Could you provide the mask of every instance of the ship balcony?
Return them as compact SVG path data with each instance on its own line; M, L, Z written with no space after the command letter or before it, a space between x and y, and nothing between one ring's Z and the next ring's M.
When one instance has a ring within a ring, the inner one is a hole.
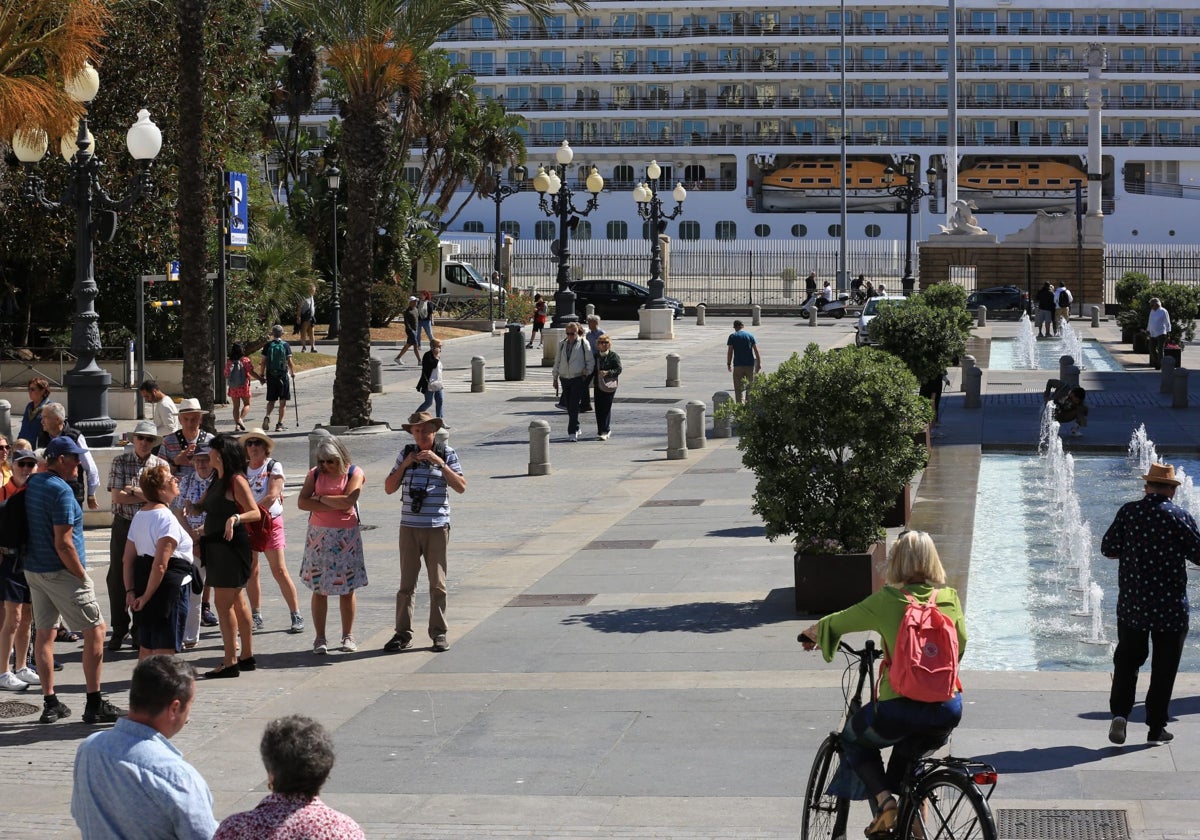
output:
M506 100L501 96L497 100L509 110L524 114L565 113L582 118L602 112L607 116L621 116L628 112L657 112L734 111L753 112L772 111L837 112L841 104L837 96L761 93L751 84L748 91L710 93L706 90L674 92L656 90L618 95L602 95L597 91L577 91L574 97ZM1081 96L1044 95L1000 95L994 96L961 95L958 100L959 107L965 109L994 109L1000 107L1025 111L1080 111L1086 109L1086 99ZM945 112L947 105L946 97L934 95L881 95L848 93L845 107L856 110L908 112L913 111ZM1122 97L1113 97L1106 107L1185 109L1191 107L1181 97L1131 98L1126 106Z

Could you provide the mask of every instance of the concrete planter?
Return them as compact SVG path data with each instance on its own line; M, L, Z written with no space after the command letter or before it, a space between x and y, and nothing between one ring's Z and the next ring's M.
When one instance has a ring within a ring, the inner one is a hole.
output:
M841 610L856 603L882 587L886 580L886 556L885 543L879 542L869 552L834 554L795 552L794 559L795 601L797 613L823 615Z

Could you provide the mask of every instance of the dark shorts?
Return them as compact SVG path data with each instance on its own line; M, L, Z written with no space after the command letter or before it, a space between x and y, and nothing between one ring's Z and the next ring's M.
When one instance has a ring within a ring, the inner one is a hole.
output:
M267 390L266 398L268 402L274 402L278 400L291 400L290 387L290 383L287 374L280 376L271 374L267 374L266 378Z
M406 326L405 328L406 336L406 343L415 346L419 345L419 337L417 331Z
M31 603L31 597L24 573L16 568L16 555L3 554L0 558L0 602L17 603L27 604Z

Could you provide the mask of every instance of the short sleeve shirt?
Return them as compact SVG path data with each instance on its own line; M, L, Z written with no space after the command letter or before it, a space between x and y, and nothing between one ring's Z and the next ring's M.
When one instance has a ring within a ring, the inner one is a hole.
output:
M751 367L755 365L754 348L757 342L752 334L744 330L739 330L732 333L727 340L727 346L734 348L732 364L736 367Z
M55 473L35 473L26 484L26 508L30 534L24 562L24 570L39 573L61 571L65 568L55 547L54 538L54 526L70 525L75 549L81 563L86 567L85 547L82 523L83 517L82 509L70 485Z
M169 537L176 542L176 548L172 554L189 562L193 560L193 541L190 535L168 508L157 508L150 510L142 510L137 513L130 526L128 540L134 543L137 555L155 555L158 543L163 537Z
M152 418L158 434L163 437L179 429L178 414L178 407L170 397L164 395L163 399L153 405Z
M447 526L450 522L450 507L449 492L442 469L428 463L420 463L407 470L402 480L402 500L401 525L419 528L433 528ZM462 469L455 451L447 446L444 458L447 468L462 476ZM413 490L419 495L424 494L419 505L420 511L413 510ZM396 460L396 466L403 462L406 454L403 450Z
M114 459L110 469L107 487L109 491L131 485L136 486L145 471L159 465L167 465L167 461L152 454L144 461L140 460L134 452L123 452ZM131 520L141 508L142 504L114 504L110 507L113 514L127 520Z
M255 468L247 466L246 477L256 501L260 503L268 493L270 476L277 476L286 481L283 468L277 460L267 459L262 466ZM283 515L283 505L281 499L276 499L268 510L273 518Z

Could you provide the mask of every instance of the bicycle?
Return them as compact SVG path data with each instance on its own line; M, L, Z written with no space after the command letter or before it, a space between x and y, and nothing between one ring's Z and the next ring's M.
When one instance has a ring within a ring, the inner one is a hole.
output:
M891 836L896 840L996 840L998 836L989 803L998 779L997 771L986 763L953 757L937 758L927 757L915 761L908 769L896 795L899 810L897 822ZM875 702L874 662L883 655L872 640L867 640L862 650L856 650L843 641L838 646L848 659L843 678L843 692L846 703L840 726L824 739L816 753L807 782L801 840L845 840L851 800L828 790L841 765L843 754L841 728L862 707L864 687L870 685L870 701ZM852 695L848 688L855 669L858 683Z

